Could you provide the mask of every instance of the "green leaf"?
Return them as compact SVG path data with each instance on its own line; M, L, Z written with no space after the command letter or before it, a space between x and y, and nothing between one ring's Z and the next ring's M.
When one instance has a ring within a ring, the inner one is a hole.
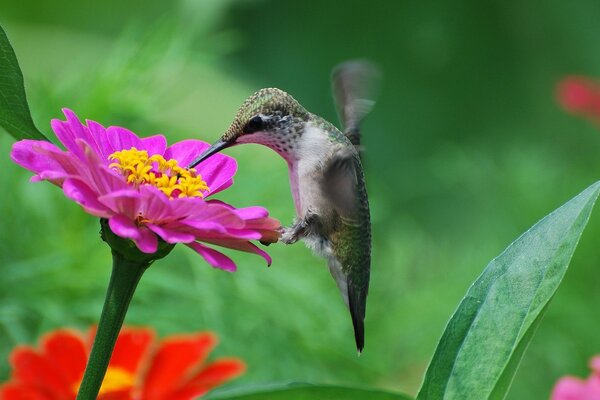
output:
M544 218L514 242L500 255L492 261L471 287L448 323L429 366L417 399L501 399L505 397L522 356L565 273L580 236L586 225L600 190L600 182L597 182L567 203Z
M14 51L3 28L0 25L0 126L17 139L29 139L48 140L35 126L31 116L25 93L23 77Z
M295 384L284 387L272 388L245 394L233 395L215 395L207 397L207 400L304 400L308 399L315 400L329 400L333 399L356 400L411 400L412 398L402 394L397 394L388 392L373 390L332 386L322 386L303 384Z

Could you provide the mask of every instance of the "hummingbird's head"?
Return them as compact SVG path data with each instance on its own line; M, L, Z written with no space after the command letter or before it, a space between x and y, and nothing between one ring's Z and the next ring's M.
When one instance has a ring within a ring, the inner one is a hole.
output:
M289 94L277 88L266 88L260 90L252 95L243 103L229 129L223 134L221 138L187 167L191 168L223 149L237 144L250 143L262 144L271 148L283 156L287 157L309 118L310 114Z

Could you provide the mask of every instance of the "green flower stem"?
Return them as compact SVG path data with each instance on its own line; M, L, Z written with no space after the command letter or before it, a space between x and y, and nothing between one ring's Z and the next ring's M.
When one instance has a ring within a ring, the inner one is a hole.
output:
M119 333L131 300L141 277L152 261L146 260L134 261L127 259L113 249L113 267L109 285L96 335L80 388L77 396L77 400L93 400L97 398L105 374Z

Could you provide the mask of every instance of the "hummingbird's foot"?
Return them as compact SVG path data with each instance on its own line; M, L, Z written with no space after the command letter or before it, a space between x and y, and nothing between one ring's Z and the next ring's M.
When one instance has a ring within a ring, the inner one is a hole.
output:
M291 227L282 227L281 230L281 236L279 240L284 243L289 245L290 244L296 243L299 239L300 229L298 228L302 228L298 225L295 225Z
M286 244L291 244L295 243L300 239L308 235L311 230L311 226L313 226L318 220L317 214L312 211L313 210L308 210L306 214L302 219L298 220L290 227L281 227L281 234L280 241Z

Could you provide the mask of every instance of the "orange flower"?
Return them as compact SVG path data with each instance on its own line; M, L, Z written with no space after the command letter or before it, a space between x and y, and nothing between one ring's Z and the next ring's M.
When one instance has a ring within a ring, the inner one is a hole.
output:
M243 373L245 366L241 360L232 358L222 359L206 364L205 359L217 343L217 336L206 332L166 337L158 343L153 330L148 328L123 328L119 335L98 399L105 400L179 400L193 399L204 394L213 388ZM12 379L0 387L0 400L66 400L75 399L83 374L95 332L91 331L86 337L75 330L60 329L45 335L40 341L38 349L28 346L19 346L11 352Z

